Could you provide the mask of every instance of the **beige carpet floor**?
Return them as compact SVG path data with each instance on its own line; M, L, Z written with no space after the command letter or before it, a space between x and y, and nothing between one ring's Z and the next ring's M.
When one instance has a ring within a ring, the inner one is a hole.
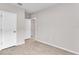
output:
M29 40L26 40L26 43L22 45L17 46L4 49L1 51L0 50L0 55L75 55L72 53L68 52L61 49L56 48L42 43L31 39L27 39Z

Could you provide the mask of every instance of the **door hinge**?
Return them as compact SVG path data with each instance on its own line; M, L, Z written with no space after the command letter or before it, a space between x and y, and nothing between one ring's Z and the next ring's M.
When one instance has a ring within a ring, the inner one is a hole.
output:
M3 17L2 13L0 16L1 17Z

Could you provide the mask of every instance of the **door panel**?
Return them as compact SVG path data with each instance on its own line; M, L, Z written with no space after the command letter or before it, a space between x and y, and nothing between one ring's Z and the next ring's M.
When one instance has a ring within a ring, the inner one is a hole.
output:
M15 33L16 29L16 23L17 17L15 13L7 12L3 12L3 16L2 25L2 34L3 32L2 39L3 37L2 42L3 42L2 47L3 49L6 48L16 45L16 31Z
M0 49L1 51L1 46L2 42L1 44L2 40L2 12L0 10Z
M26 27L25 38L26 39L31 38L31 19L25 19Z

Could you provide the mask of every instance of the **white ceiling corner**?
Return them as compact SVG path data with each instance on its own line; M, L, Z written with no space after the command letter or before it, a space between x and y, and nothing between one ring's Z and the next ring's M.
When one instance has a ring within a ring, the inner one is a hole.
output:
M22 3L22 6L20 6L16 3L12 4L22 8L26 9L26 11L30 13L34 13L46 8L47 8L55 4L56 3Z

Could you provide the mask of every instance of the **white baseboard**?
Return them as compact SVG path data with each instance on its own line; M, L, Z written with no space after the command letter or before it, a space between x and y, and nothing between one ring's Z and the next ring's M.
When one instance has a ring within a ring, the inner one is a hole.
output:
M24 41L25 40L31 38L30 35L29 37L25 37Z
M45 44L52 46L57 48L62 49L69 52L73 53L77 55L79 55L79 53L68 49L61 47L57 45L48 43L40 40L36 40L38 41Z
M21 45L25 43L25 41L21 41L23 42L20 42L14 45L15 46ZM4 49L6 48L0 48L0 51ZM8 48L8 47L7 46L7 48Z
M2 49L3 48L0 48L0 52Z
M19 43L17 43L16 46L21 45L25 43L25 41Z

